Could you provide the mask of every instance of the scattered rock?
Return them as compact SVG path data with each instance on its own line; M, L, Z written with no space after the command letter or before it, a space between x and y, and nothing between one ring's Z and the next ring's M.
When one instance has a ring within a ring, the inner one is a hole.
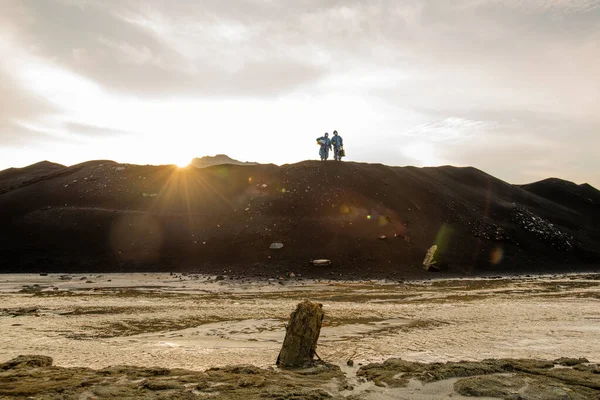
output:
M560 250L567 251L573 250L575 241L573 237L564 233L548 221L538 216L524 207L513 203L514 207L512 214L512 221L524 229L532 233L539 239L547 243L551 246Z
M40 355L21 355L4 363L0 364L0 371L21 368L28 368L49 367L53 365L53 360L51 357Z

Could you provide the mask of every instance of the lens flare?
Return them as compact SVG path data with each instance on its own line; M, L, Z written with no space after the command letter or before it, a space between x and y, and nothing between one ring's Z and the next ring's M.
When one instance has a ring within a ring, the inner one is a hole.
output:
M496 265L501 263L504 255L503 249L499 247L496 247L491 251L490 256L490 261L491 263Z
M443 252L447 251L449 247L454 232L452 227L448 224L444 223L440 228L436 236L435 243L438 247L438 251Z
M389 221L388 221L387 217L383 216L379 216L378 221L380 226L384 226L388 224Z
M350 212L350 208L346 205L342 204L339 208L340 213L343 214L348 214Z
M369 221L370 219L371 221L372 217L371 215L367 215L366 217Z

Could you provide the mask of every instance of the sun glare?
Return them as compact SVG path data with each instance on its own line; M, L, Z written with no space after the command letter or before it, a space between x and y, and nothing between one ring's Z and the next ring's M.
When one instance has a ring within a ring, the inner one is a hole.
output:
M190 165L190 161L188 160L184 161L181 161L176 163L177 167L181 168L185 168Z

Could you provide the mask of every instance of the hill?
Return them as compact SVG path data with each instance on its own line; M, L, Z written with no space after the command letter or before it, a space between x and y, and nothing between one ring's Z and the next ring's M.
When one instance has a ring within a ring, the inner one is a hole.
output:
M42 161L23 168L10 168L0 171L0 193L1 193L10 189L38 181L61 171L66 168L65 166L47 161Z
M549 178L541 181L525 185L521 185L522 188L541 197L548 199L556 203L569 207L575 207L579 209L585 209L591 212L597 211L600 204L600 191L586 183L579 185L571 182L556 178Z
M533 191L540 185L521 187L511 185L474 168L438 167L433 168L393 167L377 164L320 162L308 161L290 165L221 165L199 169L190 167L125 165L106 161L94 161L62 169L34 182L13 187L0 194L0 272L50 271L186 271L240 275L280 276L290 272L304 276L322 276L341 278L385 276L400 279L424 274L421 264L427 248L437 243L437 256L442 274L549 273L576 268L597 269L600 265L600 203L579 203ZM332 261L332 266L314 267L309 261L324 258ZM585 187L586 193L598 197L597 189ZM272 243L284 244L281 249L270 249Z
M257 165L257 163L251 162L243 162L233 159L228 156L223 154L221 154L214 156L206 156L199 158L195 158L191 161L190 165L197 168L204 168L217 165L229 164L232 165Z

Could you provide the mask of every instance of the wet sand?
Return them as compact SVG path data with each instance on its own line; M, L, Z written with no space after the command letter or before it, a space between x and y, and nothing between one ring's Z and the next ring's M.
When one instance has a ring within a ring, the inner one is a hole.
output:
M202 370L211 367L245 363L263 367L273 365L283 340L285 323L298 301L308 299L322 303L326 314L317 351L323 359L339 365L354 359L355 366L396 357L415 362L476 361L491 358L524 358L553 359L561 357L585 357L594 362L600 361L600 347L596 345L600 330L600 275L574 275L488 279L466 279L394 283L382 281L354 282L305 281L295 278L273 281L237 281L196 275L140 274L70 275L71 280L61 280L59 275L42 276L21 274L0 276L0 360L7 360L22 354L44 354L54 358L55 366L100 368L121 364Z

